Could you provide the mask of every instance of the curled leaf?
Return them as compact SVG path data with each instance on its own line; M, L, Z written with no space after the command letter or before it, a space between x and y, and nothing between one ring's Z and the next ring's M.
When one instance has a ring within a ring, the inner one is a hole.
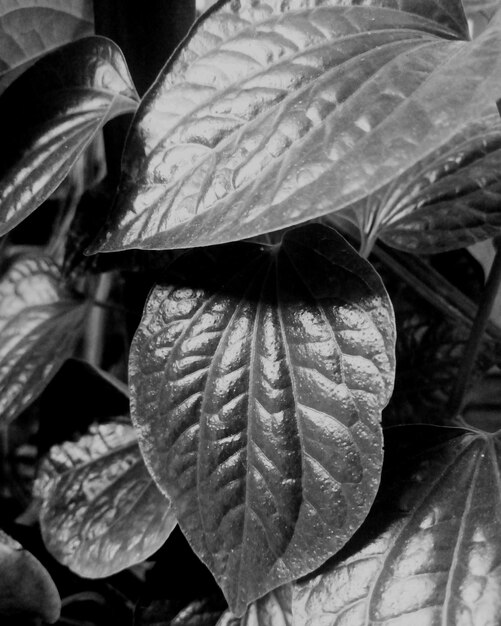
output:
M501 441L499 435L456 430L453 438L433 446L433 439L428 439L429 450L420 454L416 465L408 456L400 455L400 462L394 466L394 479L383 491L382 503L369 516L357 541L343 558L334 559L315 576L295 587L293 602L294 620L305 626L327 623L332 626L368 626L375 623L387 626L415 624L422 626L464 624L473 626L487 626L501 622L501 496L499 479L501 464ZM417 430L407 428L407 437L412 438ZM402 468L413 468L410 475ZM433 429L442 434L445 429Z
M391 395L394 372L394 322L391 304L377 273L333 229L315 225L286 233L281 244L267 252L250 242L214 251L209 256L187 255L151 293L131 349L130 364L131 409L145 459L160 488L173 500L181 528L201 559L209 566L235 614L242 614L247 604L275 587L313 570L346 542L366 516L377 489L382 459L380 421L381 411Z
M136 110L138 98L120 49L112 41L99 37L90 37L67 45L45 56L19 78L0 98L0 133L2 137L2 150L0 154L0 235L9 231L39 206L60 184L83 151L106 122L118 115Z
M20 619L38 617L49 623L54 623L59 619L61 602L58 591L48 572L34 556L22 548L19 543L0 530L0 619L11 618Z
M0 280L0 425L8 424L41 393L66 359L71 355L81 329L86 311L86 304L77 300L65 287L59 269L49 257L25 257L15 262Z
M238 2L227 0L208 11L161 73L138 110L126 148L121 187L110 222L93 249L107 251L136 247L153 249L195 247L237 240L286 227L347 207L388 185L479 119L501 94L501 13L483 34L470 43L463 7L458 0L370 0L366 2L330 0L242 0Z
M91 0L3 0L0 9L0 39L3 43L0 47L0 93L39 57L62 45L91 34L93 30L93 13Z
M139 450L134 429L126 423L116 422L93 427L90 432L75 443L69 442L52 448L42 466L35 487L36 496L43 498L40 519L43 537L47 547L56 558L80 575L92 578L108 576L144 560L161 547L170 534L176 523L169 501L161 494L148 473Z

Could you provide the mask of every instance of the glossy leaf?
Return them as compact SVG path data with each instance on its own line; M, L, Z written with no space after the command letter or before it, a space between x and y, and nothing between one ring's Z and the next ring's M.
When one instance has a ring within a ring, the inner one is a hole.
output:
M367 626L378 623L382 626L442 625L486 626L501 623L501 493L500 488L501 442L499 435L455 430L460 435L421 454L420 462L409 478L405 470L410 464L410 458L401 455L399 465L395 466L396 481L384 491L381 506L367 518L365 535L359 539L359 549L352 549L346 557L340 560L335 559L318 574L295 588L293 603L294 620L305 626L325 624L332 626Z
M39 57L62 45L91 34L93 30L93 13L91 0L3 0L0 9L0 39L3 43L0 47L0 93Z
M431 254L464 247L500 234L501 230L501 121L494 105L490 115L462 130L460 134L453 137L438 150L431 152L403 175L365 200L346 210L346 217L359 225L363 238L367 243L380 237L386 244L405 251Z
M17 620L38 617L49 623L54 623L59 619L61 603L58 591L48 572L34 556L22 548L19 543L0 530L0 622L10 617Z
M292 605L292 585L286 585L273 591L249 605L245 613L241 618L237 618L228 611L222 616L217 626L293 626Z
M121 52L113 42L104 38L92 37L77 41L46 55L20 77L0 98L0 132L2 139L2 150L0 154L0 234L4 234L15 226L40 205L58 186L93 138L107 121L118 115L135 110L138 98Z
M138 448L134 429L126 423L117 422L92 427L90 433L74 443L69 442L52 448L40 471L35 488L36 494L43 500L40 518L43 537L47 547L56 558L80 575L93 578L108 576L144 560L160 548L170 534L176 523L169 501L161 494L147 471Z
M126 149L121 189L110 222L96 243L95 250L108 251L135 247L152 249L200 246L232 241L287 227L347 207L384 187L468 128L501 96L501 13L482 36L470 43L461 1L370 0L365 3L336 0L279 0L227 2L220 3L200 21L180 51L170 60L139 108Z
M377 274L334 230L314 224L285 234L282 244L265 251L255 244L247 243L187 257L151 293L131 349L130 364L131 408L146 463L162 490L172 498L181 528L200 557L210 568L235 614L242 614L248 603L275 587L314 569L345 543L365 517L377 489L381 464L380 413L391 395L394 372L394 324L391 304Z
M71 355L81 329L86 311L86 304L74 298L64 286L58 267L47 257L25 257L15 262L0 280L0 425L8 424L41 393L66 359Z

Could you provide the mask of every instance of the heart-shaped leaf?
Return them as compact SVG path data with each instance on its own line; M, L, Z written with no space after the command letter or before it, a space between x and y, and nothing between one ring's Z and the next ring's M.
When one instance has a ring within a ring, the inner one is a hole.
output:
M69 293L63 283L59 269L49 257L25 257L15 262L0 280L0 425L8 424L41 393L66 359L71 355L83 324L87 306Z
M393 484L384 489L381 505L366 519L365 531L343 559L336 558L311 579L294 587L293 614L299 625L310 626L327 623L331 626L408 625L431 626L436 624L485 626L501 623L501 493L500 489L501 451L501 435L455 430L461 435L421 452L417 466L408 456L400 453L400 462L395 464ZM407 437L415 438L415 429L407 427ZM442 439L444 429L436 429L440 434ZM406 469L414 468L409 477Z
M0 9L0 84L0 93L40 56L58 47L91 34L93 30L93 9L91 0L3 0Z
M0 235L8 232L41 204L57 187L96 134L106 122L115 116L136 110L138 98L121 52L113 42L104 38L90 37L67 45L45 56L23 74L0 98L0 135L2 139L2 149L0 153Z
M237 618L229 611L225 612L217 624L217 626L293 626L292 605L292 584L282 586L266 595L250 605L245 613L241 618Z
M0 530L0 619L13 618L17 620L24 618L40 618L49 623L54 623L59 619L61 603L58 591L48 572L34 556L22 548L20 544Z
M47 547L56 558L80 575L93 578L108 576L144 560L160 548L170 534L176 523L169 501L162 495L148 473L141 456L133 427L126 423L116 422L93 427L90 432L75 443L68 443L52 448L42 466L34 491L43 501L40 518L43 537Z
M130 375L132 417L140 433L140 444L147 463L160 488L172 498L181 528L200 557L209 566L235 614L242 614L247 604L278 585L315 569L348 540L367 514L378 486L382 457L379 417L392 392L394 372L394 322L391 304L377 273L333 230L318 224L287 233L281 244L267 252L251 242L217 250L209 256L192 254L179 261L176 270L152 291L131 348Z
M482 36L470 43L463 8L458 0L370 0L366 2L338 0L225 1L208 12L158 78L139 108L126 149L121 187L109 225L97 240L94 250L107 251L136 247L154 249L199 246L232 241L283 228L348 206L385 186L469 127L501 94L501 12Z

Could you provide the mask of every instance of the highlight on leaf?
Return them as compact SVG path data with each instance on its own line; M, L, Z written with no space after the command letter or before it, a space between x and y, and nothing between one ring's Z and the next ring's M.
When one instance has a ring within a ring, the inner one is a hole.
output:
M107 121L121 114L134 112L137 106L138 98L121 51L112 41L101 37L88 37L62 47L42 58L19 78L0 98L0 133L2 137L2 149L0 153L0 236L8 232L42 204L59 185L88 145Z
M0 425L5 426L18 416L44 389L66 359L71 356L83 325L87 305L69 292L63 282L59 268L48 256L27 256L15 261L0 279Z
M47 623L54 623L59 619L61 607L61 601L55 584L45 568L31 553L27 551L16 541L0 529L0 620L16 620L16 623L22 623L18 620L34 619L38 618Z
M48 549L57 559L79 575L92 578L109 576L146 559L162 546L177 523L169 502L154 483L143 462L133 427L123 419L92 427L89 433L74 443L69 442L53 447L41 467L35 487L35 495L42 499L40 521L44 541Z
M183 256L150 295L130 351L131 416L139 432L139 442L148 467L163 492L171 498L183 533L218 581L234 614L241 615L249 603L277 586L314 570L350 538L367 514L377 490L382 459L380 415L392 392L394 373L394 322L391 304L378 275L334 230L316 224L286 233L280 246L268 248L246 243Z
M160 249L202 246L242 239L283 228L348 207L398 179L432 153L443 150L452 137L459 137L485 115L501 93L501 13L480 37L470 42L462 2L429 0L418 2L381 0L358 3L333 0L279 0L228 2L209 10L165 68L141 104L126 146L121 186L110 221L95 244L94 251L110 251L131 248Z
M372 511L354 542L348 545L342 556L336 557L313 576L295 586L293 596L293 619L305 626L315 626L327 620L332 625L368 626L376 622L383 624L470 624L480 626L499 623L501 619L501 574L499 566L501 551L501 495L499 489L499 476L501 461L501 441L499 433L490 434L477 431L449 430L430 427L425 439L428 449L422 447L414 461L402 452L382 490L380 504ZM408 441L416 437L417 427L405 427L401 429Z

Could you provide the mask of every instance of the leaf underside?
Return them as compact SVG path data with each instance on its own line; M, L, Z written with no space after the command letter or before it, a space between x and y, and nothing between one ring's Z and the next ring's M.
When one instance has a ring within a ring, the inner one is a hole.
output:
M360 3L331 0L261 1L221 2L200 21L180 51L169 62L139 108L126 146L122 183L110 221L93 248L105 252L135 247L156 249L201 246L241 239L286 227L347 207L389 184L479 119L501 94L501 17L482 36L470 43L461 2L379 0Z
M58 47L85 36L91 35L93 31L93 9L91 0L2 0L0 11L0 39L2 43L0 50L0 93L39 57Z
M15 262L0 280L0 425L6 425L18 416L43 390L64 362L71 354L79 336L86 310L86 305L74 299L63 286L59 268L47 257L27 257Z
M130 365L131 407L145 461L161 489L173 500L181 528L201 559L209 566L235 614L241 614L250 601L279 585L314 569L345 543L366 516L376 491L382 459L380 413L391 395L394 372L394 324L391 304L377 274L334 230L316 225L286 233L281 246L266 251L251 242L183 257L177 271L152 291L131 349Z
M45 56L23 74L0 98L0 134L2 138L2 150L0 154L0 235L5 234L35 210L58 186L96 134L109 119L136 109L138 98L122 54L118 47L112 41L99 37L89 37L67 45Z
M57 622L60 614L61 602L57 589L48 572L34 556L22 548L20 544L5 533L0 529L0 619L3 623L4 618L13 618L17 620L29 618L40 618L49 623Z
M141 456L133 427L122 421L94 426L89 433L75 443L69 442L52 448L41 468L35 488L36 494L43 501L40 518L42 533L46 546L57 559L81 576L92 578L109 576L146 559L161 547L170 534L176 523L169 501L162 495L148 473Z
M385 626L406 626L414 624L421 626L444 625L487 626L501 622L501 494L500 489L501 441L499 436L468 432L424 453L421 449L421 462L412 477L396 478L396 486L389 490L380 507L368 517L365 528L369 539L362 542L362 547L340 562L335 559L317 575L295 587L293 601L294 620L305 626L327 623L331 626L368 626L375 623ZM402 465L410 460L401 458Z

